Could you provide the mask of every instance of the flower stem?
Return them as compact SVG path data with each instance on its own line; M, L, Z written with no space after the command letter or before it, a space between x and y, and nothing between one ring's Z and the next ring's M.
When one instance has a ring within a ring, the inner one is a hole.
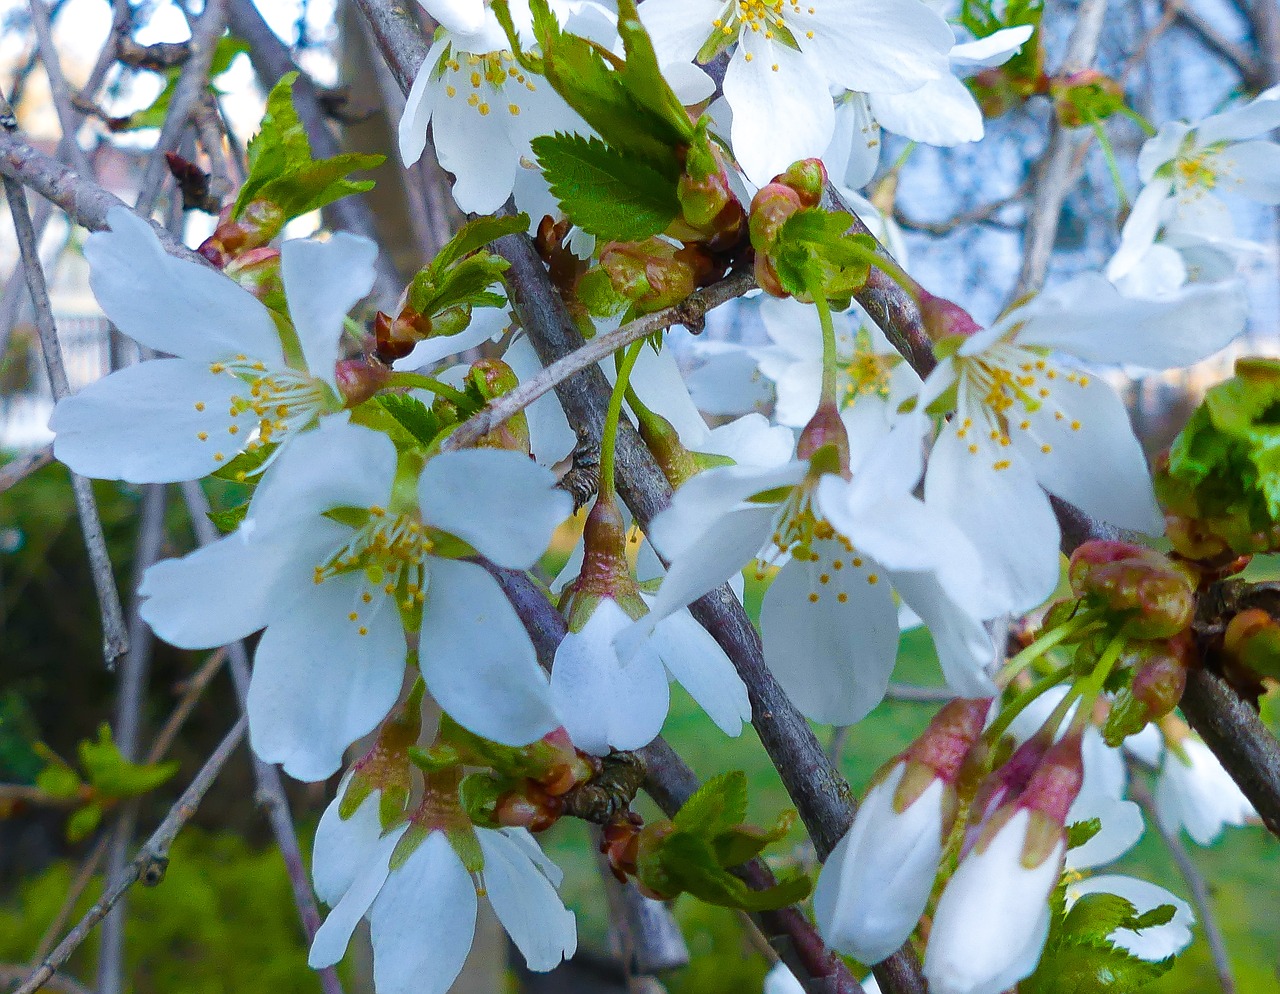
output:
M1123 105L1119 108L1119 112L1123 114L1139 126L1147 136L1154 136L1158 129L1142 115L1132 108L1127 105Z
M1076 725L1081 723L1080 714L1092 711L1093 703L1102 691L1106 681L1127 644L1128 638L1122 634L1117 634L1109 642L1091 673L1077 685L1082 704L1076 720Z
M820 320L822 329L822 376L820 405L830 404L836 407L838 367L835 330L829 302L821 292L813 293L813 284L817 282L811 280L809 285Z
M387 385L394 387L415 387L425 389L437 395L446 398L465 410L474 406L474 400L461 391L434 378L421 374L409 372L395 372L388 378Z
M629 383L629 377L645 342L642 338L628 347L619 360L615 384L610 398L602 431L600 454L600 475L598 491L598 498L612 498L615 492L615 455L617 434L622 405Z
M1007 730L1012 721L1040 696L1059 683L1070 673L1073 664L1068 663L1040 679L1020 695L998 714L984 735L988 742L996 743ZM1064 703L1075 697L1071 692L1064 699Z
M1095 621L1095 614L1087 611L1043 634L1009 660L996 676L995 681L999 687L1006 687L1015 676L1049 651Z
M1127 193L1112 146L1103 124L1097 117L1091 116L1089 120L1103 153L1112 181L1117 193L1121 209L1127 208L1129 202Z

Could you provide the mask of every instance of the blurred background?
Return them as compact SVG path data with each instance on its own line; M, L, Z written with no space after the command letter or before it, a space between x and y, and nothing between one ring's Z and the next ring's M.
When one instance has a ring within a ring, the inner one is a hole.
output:
M36 742L67 758L113 714L117 680L102 669L97 610L66 473L51 464L0 495L0 992L22 977L101 891L100 879L82 873L100 840L95 832L70 842L66 811L28 802L23 793L47 761ZM249 760L242 752L231 763L176 846L163 884L132 891L123 941L123 989L141 994L316 991L285 868L260 805ZM1048 103L1036 100L990 123L985 142L948 150L915 147L888 135L879 176L866 192L901 228L911 271L930 291L964 303L980 321L993 319L1008 301L1021 265L1026 212L1048 126ZM388 154L369 200L381 239L404 278L430 258L453 224L445 176L430 160L404 171L393 153L400 99L353 9L333 0L257 0L259 18L318 86L333 129L347 148ZM1280 36L1268 43L1259 9L1275 0L1112 0L1103 31L1097 66L1124 82L1131 104L1152 122L1204 116L1234 97L1280 83ZM1185 841L1229 950L1229 979L1200 932L1178 968L1148 990L1167 994L1230 990L1255 994L1280 990L1280 844L1259 827L1245 827L1205 849ZM565 897L578 914L581 952L574 962L546 978L523 974L500 929L483 922L473 958L457 992L627 990L608 922L606 889L587 826L565 820L544 837L549 853L566 871ZM1249 329L1236 347L1193 370L1157 376L1118 370L1138 429L1152 453L1165 447L1205 387L1227 375L1236 355L1280 352L1280 267L1275 210L1236 202L1237 234L1254 243L1244 271L1253 307ZM52 402L8 215L0 220L0 459L41 458ZM760 990L770 963L768 949L739 915L685 900L674 906L685 940L654 951L654 976L629 980L630 989L748 993ZM194 680L210 684L166 755L180 765L172 783L143 799L138 825L155 825L233 720L238 708L220 660L156 645L142 716L143 740L159 728ZM157 132L146 115L165 85L166 74L118 63L106 77L81 136L99 183L132 202ZM120 365L131 345L112 334L89 292L80 231L51 211L40 243L73 389ZM1102 265L1117 245L1115 189L1097 145L1081 140L1076 181L1063 205L1048 282ZM788 800L752 733L729 742L682 696L664 733L703 778L737 767L751 776L753 820L770 824ZM52 155L61 135L26 0L0 0L0 86L11 98L23 131ZM924 727L933 704L893 698L831 745L856 789ZM106 0L32 0L44 6L69 83L81 87L111 26ZM130 590L143 491L101 482L95 488L118 584ZM264 90L250 55L237 54L217 79L217 109L241 144L251 137L262 112ZM1119 868L1188 896L1192 886L1153 830ZM181 7L166 0L132 4L136 43L181 42L189 35ZM906 636L896 679L915 686L937 680L928 638ZM304 849L334 785L288 785ZM97 936L87 942L50 989L99 990ZM1131 197L1139 187L1132 163L1144 136L1137 125L1117 117L1107 125ZM188 520L177 500L168 502L162 555L181 554L193 545ZM1044 15L1052 66L1072 19L1074 3L1054 1ZM371 991L367 946L356 943L341 970L349 991ZM191 210L184 220L187 244L196 244L214 227L211 216ZM759 333L750 322L718 322L706 334L740 341ZM784 861L812 863L798 829ZM298 235L325 222L317 215L296 222Z

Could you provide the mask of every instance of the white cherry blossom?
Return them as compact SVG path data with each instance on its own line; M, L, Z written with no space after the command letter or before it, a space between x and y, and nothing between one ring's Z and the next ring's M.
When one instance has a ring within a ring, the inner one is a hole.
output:
M958 74L970 69L1002 65L1016 54L1032 35L1033 26L1023 25L1000 30L985 38L955 43L949 52L950 70L910 91L865 93L846 91L836 95L834 137L823 159L833 177L844 186L857 190L871 181L877 169L882 142L881 129L924 144L946 147L982 140L985 131L981 108Z
M1163 533L1163 519L1156 506L1146 462L1119 397L1105 381L1082 370L1075 361L1134 364L1159 369L1188 365L1217 351L1243 330L1245 304L1237 283L1192 284L1159 300L1127 298L1099 274L1085 274L1032 300L966 340L929 375L920 399L927 406L954 387L953 416L941 431L930 457L925 480L926 502L947 514L976 545L985 562L984 586L991 596L990 612L1028 610L1045 600L1058 581L1059 528L1046 491L1115 526L1156 535Z
M856 448L849 480L799 459L776 469L715 468L699 474L678 489L671 507L653 520L649 538L671 564L649 614L620 637L624 658L659 621L731 577L754 559L762 578L770 563L785 560L766 594L761 613L765 660L800 711L817 721L848 725L861 719L883 699L896 654L899 632L893 590L918 611L933 633L945 674L959 692L975 697L992 692L985 668L993 656L989 637L972 609L972 572L977 556L960 533L909 493L920 476L919 423L900 426L867 450Z
M722 46L736 45L724 78L724 94L733 113L730 131L734 153L747 176L759 186L797 160L821 155L831 142L835 112L828 92L832 85L861 92L906 93L947 72L947 58L954 36L944 20L918 0L646 0L639 10L663 64L706 59Z
M258 755L301 780L322 780L339 768L344 748L375 727L393 705L402 686L406 651L404 617L421 615L418 662L430 693L461 725L494 741L523 745L557 726L547 683L523 627L488 571L459 557L474 549L502 567L529 568L545 550L552 529L569 514L570 501L548 472L516 453L477 449L439 455L429 461L417 480L417 506L406 506L396 492L397 454L388 436L332 418L288 447L257 489L242 527L211 545L148 569L140 588L142 616L163 639L186 649L222 645L266 628L258 646L248 702L251 740Z
M1257 815L1255 809L1208 747L1196 737L1185 737L1176 748L1165 747L1163 766L1155 788L1156 815L1165 829L1173 833L1183 828L1198 845L1207 846L1216 842L1227 825L1242 826Z
M281 249L281 270L293 333L282 338L273 313L250 293L214 269L167 255L148 221L119 206L108 213L108 230L91 234L85 244L92 289L109 320L141 345L172 356L127 366L60 402L50 420L57 457L76 471L90 477L142 483L184 481L203 477L228 464L239 452L285 441L314 424L319 415L341 409L333 377L345 315L373 286L376 246L365 238L339 233L326 240L286 240Z
M312 942L308 962L314 969L336 964L342 957L361 918L369 919L374 956L374 983L377 994L445 994L461 970L472 944L478 907L477 885L444 831L434 829L394 868L390 865L410 826L402 826L356 848L359 860L339 896L334 888L322 892L319 878L316 892L334 906ZM532 970L545 973L576 952L576 921L556 892L563 876L525 829L470 829L483 856L483 887L491 907Z
M1185 232L1201 238L1231 236L1233 228L1229 207L1220 194L1231 193L1266 205L1280 204L1280 145L1263 137L1280 125L1280 86L1275 86L1244 105L1210 116L1193 126L1183 122L1168 122L1144 145L1138 156L1138 170L1144 185L1122 230L1120 248L1109 264L1107 275L1115 280L1129 271L1154 241L1162 226L1168 232Z

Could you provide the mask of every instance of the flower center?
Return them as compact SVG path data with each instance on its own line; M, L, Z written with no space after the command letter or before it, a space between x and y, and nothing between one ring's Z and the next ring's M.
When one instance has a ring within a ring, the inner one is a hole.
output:
M851 358L841 366L839 379L843 392L843 406L850 406L862 395L873 394L883 399L888 397L891 374L897 360L895 356L876 353L872 348L870 336L864 329L859 329L853 348Z
M982 355L961 359L964 401L958 414L957 437L966 441L969 453L976 456L992 447L997 451L991 468L998 471L1008 469L1013 463L1002 451L1012 444L1012 430L1032 432L1036 415L1044 416L1046 403L1065 383L1086 389L1091 377L1081 373L1060 370L1036 353L1007 344L994 346ZM1054 422L1065 422L1069 419L1062 410L1053 410ZM1046 455L1052 452L1052 444L1043 441L1039 450ZM1070 420L1068 427L1074 432L1081 429L1079 420Z
M803 4L797 0L729 0L720 13L712 22L712 41L718 38L723 41L748 30L757 34L763 33L765 40L778 40L790 47L797 48L796 36L793 32L794 24L788 26L787 15L813 15L816 7ZM805 38L812 39L815 33L811 30L805 30ZM752 62L752 53L745 53L745 59ZM774 65L772 70L777 71L778 67Z
M381 587L384 594L394 600L400 610L410 612L419 610L425 599L425 557L432 551L433 543L425 527L414 515L392 515L383 507L375 505L367 508L365 523L356 526L349 541L325 562L314 567L313 580L318 585L330 578L362 571L372 588ZM358 625L359 634L367 635L358 607L349 614L349 621ZM361 599L364 605L373 604L373 589L362 592Z
M1215 188L1218 181L1218 174L1213 165L1213 157L1207 152L1193 157L1177 159L1176 170L1180 181L1179 185L1185 190L1200 188L1207 191Z
M247 385L247 394L232 394L228 416L235 420L226 429L235 442L232 447L233 454L242 450L255 451L262 446L280 442L283 435L309 426L328 408L329 396L326 384L306 373L288 369L268 370L264 363L241 354L230 359L210 364L209 369L214 374L230 374ZM236 439L244 426L241 420L245 414L253 414L258 424L247 432L247 439ZM219 451L214 453L214 461L223 463L227 455ZM202 431L196 434L201 442L209 442L209 433ZM204 401L195 401L195 410L203 412L206 406Z
M510 50L479 55L471 53L459 53L455 55L447 48L436 67L435 78L443 83L446 97L452 100L462 100L481 117L487 117L495 108L505 108L506 113L513 118L521 114L521 106L506 89L510 83L536 93L537 85L515 62Z
M864 571L865 562L847 536L839 532L813 509L811 486L802 484L782 503L769 546L756 561L755 577L759 581L766 577L768 568L787 555L798 562L810 564L811 589L807 596L807 603L818 604L825 591L842 604L849 601L848 584L858 574L873 587L881 579L877 573Z

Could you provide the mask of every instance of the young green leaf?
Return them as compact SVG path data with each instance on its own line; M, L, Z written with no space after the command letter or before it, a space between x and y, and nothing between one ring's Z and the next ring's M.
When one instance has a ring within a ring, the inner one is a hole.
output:
M746 817L748 794L746 775L741 771L729 771L706 782L684 804L673 820L677 830L699 836L712 837L740 825Z
M564 134L535 138L533 148L545 177L568 217L586 232L607 240L636 241L661 233L678 216L680 208L674 179L666 177L642 161L606 145L598 139Z

